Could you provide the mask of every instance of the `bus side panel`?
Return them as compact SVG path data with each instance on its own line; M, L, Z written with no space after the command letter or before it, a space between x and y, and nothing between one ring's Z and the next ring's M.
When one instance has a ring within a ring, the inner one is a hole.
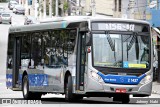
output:
M28 69L27 71L29 79L29 85L30 85L29 87L30 91L39 92L46 92L51 93L49 92L53 93L51 92L55 93L53 92L58 93L64 93L64 73L63 73L61 68L59 69L55 68L57 69L49 68L51 69L44 67L44 69L41 69L41 70L37 68L38 69Z
M6 74L6 84L7 88L8 88L12 89L13 87L12 83L13 73L12 75L13 69L7 69ZM18 81L19 85L18 83L19 86L16 88L19 88L20 91L22 88L22 80L23 72L24 71L20 70L20 73L18 77Z
M63 87L63 82L61 78L65 78L63 77L63 73L62 66L50 68L46 66L44 68L44 74L48 75L48 87L46 88L47 90L45 91L50 92L63 92L63 88L62 85Z
M42 68L41 70L39 66L38 68L34 69L27 69L28 78L29 82L29 90L32 91L36 91L43 92L44 88L46 88L48 85L48 75L44 74L44 70Z

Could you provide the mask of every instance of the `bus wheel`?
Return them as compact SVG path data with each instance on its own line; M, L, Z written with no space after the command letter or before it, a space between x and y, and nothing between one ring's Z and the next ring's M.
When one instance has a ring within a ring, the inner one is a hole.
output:
M22 91L23 89L22 93L23 91L23 95L24 99L28 99L26 100L31 99L32 94L31 96L31 94L33 93L29 92L29 85L28 76L26 74L23 78Z
M71 76L68 76L68 80L66 84L65 85L65 100L68 101L72 101L73 99L72 86L72 80Z
M83 100L83 96L75 96L75 100L79 100L77 101L82 100Z
M42 95L40 92L34 92L32 93L31 93L33 97L31 98L35 100L40 100Z
M122 103L124 104L128 104L130 101L129 95L124 95L122 99Z

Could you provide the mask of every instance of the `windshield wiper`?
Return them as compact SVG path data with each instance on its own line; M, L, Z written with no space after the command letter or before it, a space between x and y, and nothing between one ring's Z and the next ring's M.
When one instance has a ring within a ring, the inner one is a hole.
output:
M135 32L134 31L133 36L128 46L127 47L127 51L129 51L135 42L136 55L136 59L139 59L139 51L138 38L137 39L138 34L139 33Z
M107 35L107 39L111 48L112 51L115 51L115 45L112 40L109 34L110 33L106 33Z
M106 33L108 42L109 42L110 47L113 52L114 50L114 58L116 62L116 58L115 47L115 40L113 44L112 38L111 38L109 33Z
M127 48L127 51L129 51L133 45L135 41L136 37L134 34Z

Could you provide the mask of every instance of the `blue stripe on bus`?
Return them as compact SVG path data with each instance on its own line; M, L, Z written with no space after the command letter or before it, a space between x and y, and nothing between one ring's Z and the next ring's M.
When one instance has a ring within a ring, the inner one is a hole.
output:
M136 76L127 75L123 76L121 75L117 75L109 74L105 75L100 72L96 73L99 75L100 75L104 82L106 83L121 84L135 85L139 84L139 83L146 75L147 74L142 74L142 75L138 77Z
M29 85L32 86L48 86L48 75L44 74L30 74L28 75L29 81ZM6 74L6 80L7 78L6 85L8 87L12 87L12 76L14 75L10 74ZM19 85L22 85L22 74L19 74Z
M29 82L30 86L48 86L48 75L44 74L29 74Z
M6 86L8 87L12 87L12 79L13 81L12 76L14 75L10 74L6 74ZM22 74L19 74L19 78L18 76L19 80L18 78L19 82L18 80L20 86L22 83Z
M12 74L6 74L6 86L8 87L12 87Z
M63 21L61 26L62 28L66 28L67 24L66 21Z

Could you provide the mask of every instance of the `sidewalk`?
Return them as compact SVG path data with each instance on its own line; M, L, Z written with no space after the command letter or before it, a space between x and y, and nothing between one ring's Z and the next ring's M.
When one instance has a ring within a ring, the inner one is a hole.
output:
M160 83L156 82L153 82L152 89L152 94L159 94L160 96Z

